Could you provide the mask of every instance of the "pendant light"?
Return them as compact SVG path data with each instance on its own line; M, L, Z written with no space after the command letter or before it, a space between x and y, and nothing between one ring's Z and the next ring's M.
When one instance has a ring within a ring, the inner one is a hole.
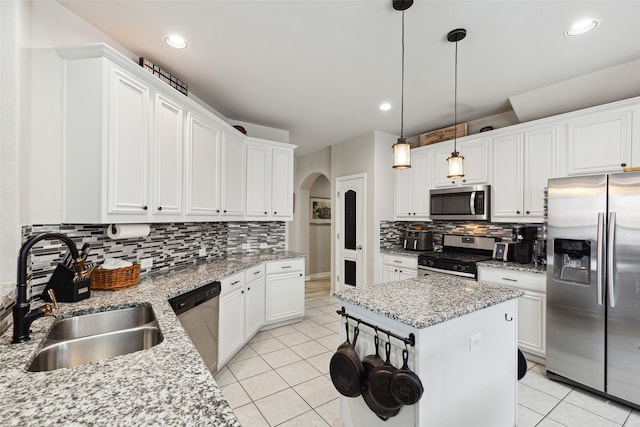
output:
M447 160L448 164L448 178L456 178L464 176L464 167L463 163L464 157L457 152L457 79L458 57L458 42L466 37L466 30L459 28L449 32L446 39L450 42L455 42L456 49L455 50L455 72L454 95L454 149L450 156Z
M402 11L402 55L401 78L401 128L400 137L393 146L393 168L398 169L406 169L411 167L411 147L403 135L404 109L404 11L413 5L413 0L392 0L393 9Z

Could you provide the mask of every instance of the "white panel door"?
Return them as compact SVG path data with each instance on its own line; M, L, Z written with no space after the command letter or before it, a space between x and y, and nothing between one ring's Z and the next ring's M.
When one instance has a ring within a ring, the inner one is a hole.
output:
M183 151L183 123L184 115L183 108L160 94L156 94L154 104L154 143L153 147L155 171L155 195L153 213L157 215L174 215L182 213Z
M227 362L245 343L245 328L244 324L245 318L245 296L244 289L239 289L230 293L220 297L219 308L219 336L218 359L218 369Z
M246 143L246 159L247 173L246 212L247 216L256 217L265 217L269 214L270 206L270 190L271 183L270 179L271 171L271 148L261 144Z
M304 277L302 272L298 271L280 274L267 274L266 279L266 287L265 296L266 300L265 309L265 321L267 324L304 316Z
M109 76L108 153L108 213L120 213L148 215L148 173L149 155L148 151L149 137L149 117L151 113L149 107L149 91L148 87L112 67Z
M523 200L522 196L523 182L523 171L522 132L495 138L493 141L493 161L492 204L492 219L499 219L502 217L515 217L522 216L523 208Z
M222 216L236 216L241 217L244 213L244 207L246 195L246 176L245 149L243 138L240 134L235 134L225 131L222 135L223 139L222 148L221 164L222 176L221 192L222 200Z
M545 317L546 307L546 296L544 293L526 290L524 295L518 299L518 340L520 347L524 350L531 352L540 356L545 357L545 335L546 321Z
M488 138L480 140L470 140L458 144L458 148L464 157L464 176L458 179L458 183L462 185L469 185L484 184L489 181L489 162L490 146Z
M395 179L395 204L396 218L401 219L412 219L414 214L413 205L413 167L410 169L396 170L394 171ZM414 157L411 162L415 162Z
M220 171L219 167L220 157L221 132L219 128L189 112L187 122L187 161L186 170L188 174L187 191L187 215L204 215L209 216L220 215Z
M291 217L293 214L293 150L278 148L272 148L272 166L271 171L272 175L271 198L271 210L270 214L274 217Z
M432 151L423 150L417 152L412 158L412 176L413 180L412 185L413 218L428 219L430 210L430 199L429 194L432 182Z
M365 233L366 227L366 174L336 178L336 210L335 214L336 222L336 268L333 270L337 272L336 283L336 289L341 289L343 285L356 286L362 286L366 284L366 237Z
M524 139L524 173L523 210L525 218L530 218L538 220L542 220L544 213L544 190L547 185L548 179L558 177L558 134L559 130L557 126L525 132Z

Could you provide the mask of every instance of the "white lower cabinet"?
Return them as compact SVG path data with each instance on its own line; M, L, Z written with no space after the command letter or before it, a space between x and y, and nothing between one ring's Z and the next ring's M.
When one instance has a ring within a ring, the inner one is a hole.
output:
M268 325L279 324L282 322L304 317L304 296L305 292L304 285L304 259L298 258L280 261L272 261L266 263L266 290L265 323Z
M221 284L221 293L219 305L219 325L218 348L218 370L227 362L245 345L245 273L241 272L227 277L220 280Z
M417 257L397 255L384 254L381 256L382 260L382 283L396 281L411 278L415 278L418 276L417 265Z
M246 270L245 273L246 290L245 295L245 339L248 341L258 332L265 322L265 268L263 263L259 265Z
M524 295L518 299L518 344L520 349L543 359L546 357L546 338L545 334L546 328L546 275L542 273L509 270L505 269L479 266L478 271L478 281L518 288L524 291Z

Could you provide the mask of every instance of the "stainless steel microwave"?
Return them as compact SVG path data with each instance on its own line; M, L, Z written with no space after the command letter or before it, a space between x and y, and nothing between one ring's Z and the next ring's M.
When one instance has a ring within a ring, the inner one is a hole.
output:
M465 186L430 190L430 218L433 220L465 220L486 221L490 221L490 185L477 185L475 186Z

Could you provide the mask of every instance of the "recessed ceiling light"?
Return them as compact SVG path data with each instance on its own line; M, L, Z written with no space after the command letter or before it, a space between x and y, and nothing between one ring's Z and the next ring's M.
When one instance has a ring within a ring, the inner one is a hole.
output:
M598 27L600 23L600 20L595 18L584 19L576 22L569 28L565 30L564 35L568 37L578 36L586 33L592 31Z
M379 104L379 109L382 111L387 111L391 109L391 104L387 102L386 102Z
M169 35L164 38L165 45L166 44L171 47L179 49L185 49L189 46L188 45L187 41L182 37L178 35Z

